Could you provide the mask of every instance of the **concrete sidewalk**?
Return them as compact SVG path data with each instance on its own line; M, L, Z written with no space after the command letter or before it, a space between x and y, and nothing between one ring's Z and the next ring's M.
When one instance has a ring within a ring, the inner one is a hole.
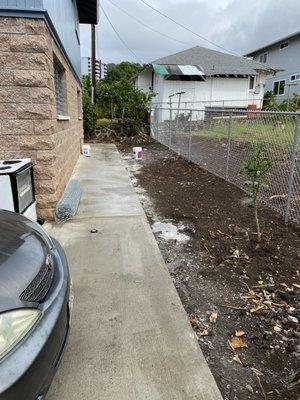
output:
M222 398L198 345L183 308L163 260L156 242L125 168L114 145L92 145L92 158L80 158L73 177L79 180L84 191L76 217L71 221L61 224L47 224L46 229L62 243L67 254L73 283L74 301L71 332L67 349L61 365L46 400L171 400L184 399L221 400ZM89 233L91 228L97 228L98 234Z

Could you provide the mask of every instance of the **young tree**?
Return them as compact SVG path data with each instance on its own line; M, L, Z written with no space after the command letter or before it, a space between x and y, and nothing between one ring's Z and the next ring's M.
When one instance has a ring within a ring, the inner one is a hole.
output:
M91 84L90 77L91 76L87 75L83 77L82 84L82 101L83 117L83 121L84 133L86 137L92 137L94 133L97 126L97 122L99 117L99 111L97 105L92 103L91 96Z
M106 81L100 81L97 86L97 102L98 106L101 111L101 118L116 118L124 122L125 118L131 120L133 125L133 133L138 133L145 120L145 115L148 109L151 96L144 93L138 89L127 79L124 78L109 85Z
M273 164L268 154L267 148L265 144L259 144L253 148L247 161L244 167L247 176L250 181L246 181L246 185L251 193L253 200L254 217L256 228L257 237L257 241L260 242L262 236L259 219L258 212L258 206L259 196L262 190L269 188L268 181L268 176L271 170Z
M114 82L119 81L124 79L128 80L134 75L140 72L143 68L143 66L137 63L127 62L129 61L124 61L119 64L114 65L108 68L107 74L104 80L106 83L111 84Z

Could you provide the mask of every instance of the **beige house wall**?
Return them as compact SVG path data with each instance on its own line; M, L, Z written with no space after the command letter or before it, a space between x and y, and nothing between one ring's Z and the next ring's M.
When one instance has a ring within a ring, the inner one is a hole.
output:
M81 87L67 61L52 36L44 20L38 19L16 18L8 18L0 17L0 159L17 158L31 158L34 164L34 174L38 213L41 218L52 219L55 207L69 179L80 152L83 135L83 127L81 115ZM63 120L58 119L55 100L54 75L53 62L55 58L63 69L63 82L66 112Z

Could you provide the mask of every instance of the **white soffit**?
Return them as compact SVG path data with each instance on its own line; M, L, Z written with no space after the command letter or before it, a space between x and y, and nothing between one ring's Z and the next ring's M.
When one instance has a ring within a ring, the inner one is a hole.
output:
M194 75L192 76L199 75L201 76L206 75L203 72L199 70L196 66L190 65L178 65L179 69L182 71L183 75Z

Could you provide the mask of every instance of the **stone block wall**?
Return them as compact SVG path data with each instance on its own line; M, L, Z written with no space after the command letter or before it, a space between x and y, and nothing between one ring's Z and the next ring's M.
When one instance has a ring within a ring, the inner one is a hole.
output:
M34 164L34 172L36 195L38 207L38 215L43 218L52 219L54 214L55 205L61 196L66 184L69 179L80 152L83 130L81 114L81 87L67 61L55 41L44 20L38 19L17 18L13 17L9 18L0 17L0 159L17 158L31 158ZM56 111L53 62L55 58L64 70L64 96L66 100L66 116L70 119L59 120Z

